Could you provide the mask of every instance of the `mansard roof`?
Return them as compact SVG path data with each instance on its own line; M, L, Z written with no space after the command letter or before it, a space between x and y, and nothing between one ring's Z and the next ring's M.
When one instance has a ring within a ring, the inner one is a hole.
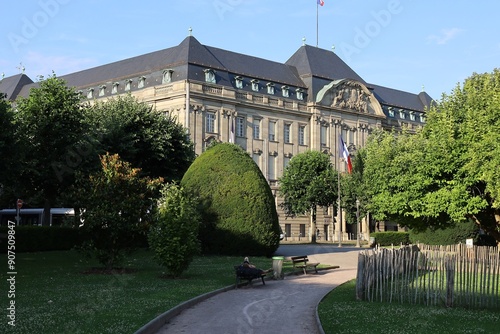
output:
M331 81L339 79L352 79L360 82L366 85L366 82L340 58L334 52L307 45L303 45L287 60L286 64L292 66L296 67L298 72L301 77L305 77L312 76L320 78L327 79Z
M381 86L371 84L370 86L373 88L373 93L382 105L383 104L389 106L406 109L418 111L423 111L427 108L429 108L433 100L426 92L422 92L418 94L415 94Z
M309 96L308 101L313 102L318 92L334 80L348 79L357 81L368 87L374 94L381 104L413 110L422 111L431 104L432 98L426 93L415 94L367 83L339 57L334 52L307 45L301 46L285 63L281 63L217 48L203 45L193 36L188 36L179 45L172 47L65 75L60 77L70 86L81 89L141 76L156 75L166 69L174 69L176 74L175 80L201 80L202 68L209 68L217 71L221 78L219 84L232 86L231 78L237 75L253 79L308 89ZM9 99L15 99L18 95L28 96L30 88L39 85L34 83L24 74L5 78L0 84L0 91L7 93ZM158 83L152 79L153 85Z
M15 100L20 92L24 86L33 83L33 82L28 76L24 74L19 74L1 79L0 82L0 92L7 94L7 99L11 100Z

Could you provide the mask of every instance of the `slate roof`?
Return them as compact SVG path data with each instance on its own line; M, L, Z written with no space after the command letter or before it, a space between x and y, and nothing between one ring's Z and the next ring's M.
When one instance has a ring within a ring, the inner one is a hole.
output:
M209 68L225 73L219 83L225 85L231 85L231 77L237 75L296 87L309 88L309 100L313 101L316 94L324 85L334 80L349 78L359 81L373 91L377 99L383 104L414 110L422 110L432 102L432 98L425 93L415 94L376 85L368 84L338 56L334 52L307 45L301 46L284 64L252 56L203 45L194 36L189 36L176 46L69 74L61 77L70 86L79 88L94 87L101 84L151 74L169 68L176 69L176 80L192 79L201 80L201 68ZM30 88L39 85L34 83L24 74L3 79L0 83L0 91L7 93L10 99L14 99L17 95L28 96Z
M422 92L417 95L412 93L376 85L370 84L373 89L372 91L375 96L381 104L384 104L390 106L407 109L418 111L424 111L426 107L429 107L433 100L426 92Z
M353 79L361 82L366 85L366 82L340 58L334 52L307 45L303 45L287 60L286 64L292 66L296 67L299 74L302 77L312 76L320 78L328 79L331 81L338 79Z
M7 99L12 100L16 99L19 93L25 85L31 84L33 82L27 75L23 74L18 74L13 76L7 77L0 80L0 92L7 94Z

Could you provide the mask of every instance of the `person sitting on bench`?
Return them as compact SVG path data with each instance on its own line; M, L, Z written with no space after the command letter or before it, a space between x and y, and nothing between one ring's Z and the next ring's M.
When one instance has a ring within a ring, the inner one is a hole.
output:
M246 275L256 277L267 274L269 272L255 267L255 265L251 264L248 257L245 257L243 262L240 266L242 272Z

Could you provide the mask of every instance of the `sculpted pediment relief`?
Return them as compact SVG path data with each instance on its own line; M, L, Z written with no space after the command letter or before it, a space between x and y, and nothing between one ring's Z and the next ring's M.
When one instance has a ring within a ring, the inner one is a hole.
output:
M384 115L381 107L378 101L366 86L358 81L346 79L332 81L330 84L324 86L318 93L316 97L316 103L334 108L344 109L361 113L377 115Z

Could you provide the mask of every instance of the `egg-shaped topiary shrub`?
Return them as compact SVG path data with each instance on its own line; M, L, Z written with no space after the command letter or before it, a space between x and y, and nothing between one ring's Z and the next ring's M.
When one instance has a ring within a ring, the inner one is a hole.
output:
M218 254L244 256L249 255L271 256L279 246L279 225L274 198L269 185L258 167L247 153L239 146L227 143L221 143L213 146L196 158L183 177L181 184L186 190L201 200L202 223L199 234L203 252L207 254Z

